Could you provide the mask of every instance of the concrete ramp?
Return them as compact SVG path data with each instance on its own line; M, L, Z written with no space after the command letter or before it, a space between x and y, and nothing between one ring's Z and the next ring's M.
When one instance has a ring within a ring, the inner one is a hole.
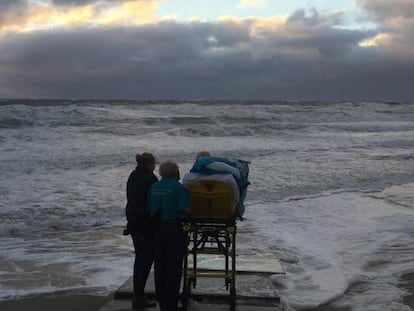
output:
M237 274L284 274L284 270L279 260L275 258L261 257L250 257L236 255L236 268ZM225 265L225 261L224 256L220 255L197 255L197 264L199 269L205 269L207 270L218 271L222 270ZM192 258L191 254L188 258L188 265L191 269L192 265Z
M230 310L229 306L225 304L199 303L191 301L190 302L187 308L187 311L228 311ZM132 311L131 302L128 300L112 300L99 311ZM281 309L277 306L249 305L241 304L237 304L236 309L238 311L281 311ZM153 311L160 311L159 307L144 309L142 310Z
M236 282L237 298L236 311L276 311L281 310L279 306L280 301L276 289L270 279L271 274L284 274L283 268L277 259L258 257L248 258L237 255L237 265ZM192 291L192 297L187 308L187 311L225 311L230 311L228 291L225 288L223 279L211 279L197 278L197 288ZM114 299L104 306L100 311L131 311L131 299L133 295L132 288L132 276L114 294ZM220 270L224 265L222 256L213 256L209 255L205 257L199 255L197 262L199 268L210 270ZM151 299L155 299L155 290L153 272L151 272L146 286L146 295ZM146 309L147 310L159 311L159 307Z

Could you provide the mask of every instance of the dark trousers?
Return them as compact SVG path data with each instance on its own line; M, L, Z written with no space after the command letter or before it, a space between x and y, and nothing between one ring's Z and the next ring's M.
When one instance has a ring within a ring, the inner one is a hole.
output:
M183 257L185 252L185 246L186 237L181 224L168 224L161 224L156 233L155 234L155 279L156 293L161 311L176 311L181 281Z
M134 272L133 277L134 295L138 297L144 296L144 291L146 283L152 264L154 260L154 239L152 236L139 233L135 234L131 234L134 246L135 251Z

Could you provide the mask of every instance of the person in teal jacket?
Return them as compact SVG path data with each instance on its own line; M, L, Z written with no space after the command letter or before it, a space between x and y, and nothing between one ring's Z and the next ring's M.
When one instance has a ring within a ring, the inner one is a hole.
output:
M162 179L152 185L148 197L148 209L152 220L157 223L154 238L154 246L155 280L156 294L160 307L160 311L176 311L181 280L183 259L185 253L186 243L186 236L183 230L183 219L190 206L190 201L187 191L183 185L178 182L180 178L178 165L174 162L170 161L166 161L161 164L159 170Z

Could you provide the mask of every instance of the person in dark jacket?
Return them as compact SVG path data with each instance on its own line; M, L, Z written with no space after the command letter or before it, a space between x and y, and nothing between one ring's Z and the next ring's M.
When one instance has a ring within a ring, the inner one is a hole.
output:
M132 239L135 251L135 257L133 275L133 284L134 296L132 302L133 308L139 308L156 307L156 302L148 300L144 294L144 289L154 258L154 229L151 223L147 207L147 197L149 190L154 183L158 181L157 177L153 173L156 164L155 157L150 153L136 154L137 167L129 176L127 184L127 203L126 207L127 227L127 233L131 234Z
M185 252L186 242L186 236L184 232L182 223L184 215L190 209L190 200L187 191L183 185L178 182L180 178L178 165L174 162L170 161L165 161L160 166L159 171L162 179L153 185L150 190L148 198L148 208L152 219L158 219L158 224L156 228L154 237L155 259L155 284L157 297L161 311L177 311L177 306L182 270L182 264Z

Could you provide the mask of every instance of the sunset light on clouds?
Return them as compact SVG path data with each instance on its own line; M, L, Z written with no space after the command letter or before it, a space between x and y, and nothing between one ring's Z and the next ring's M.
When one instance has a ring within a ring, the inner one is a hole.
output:
M49 29L57 27L96 27L102 25L136 25L143 24L155 21L154 13L158 6L157 1L120 1L110 5L107 3L98 2L94 3L79 3L78 5L62 6L57 6L52 3L39 1L30 3L22 10L23 18L19 18L14 12L9 12L8 18L0 28L4 31L10 30L15 31L32 31L44 29Z
M0 2L0 97L32 97L179 98L187 97L204 98L328 98L332 99L353 98L413 98L413 92L407 81L414 79L414 0L297 1L243 0L232 1L146 0L125 1L119 0L53 0L5 0Z

